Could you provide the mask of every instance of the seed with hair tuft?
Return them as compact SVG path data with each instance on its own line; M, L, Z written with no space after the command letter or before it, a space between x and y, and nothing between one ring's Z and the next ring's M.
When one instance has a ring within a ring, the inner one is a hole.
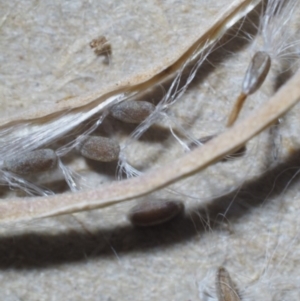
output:
M260 88L264 81L270 69L271 63L271 59L268 53L267 53L263 51L260 51L256 52L252 59L246 72L245 75L242 86L242 92L247 95L253 94L255 92Z
M268 53L261 51L256 52L251 61L245 74L242 86L242 91L238 97L230 114L227 122L227 126L231 126L236 121L246 99L249 95L254 93L260 88L264 81L270 69L271 63L271 59Z

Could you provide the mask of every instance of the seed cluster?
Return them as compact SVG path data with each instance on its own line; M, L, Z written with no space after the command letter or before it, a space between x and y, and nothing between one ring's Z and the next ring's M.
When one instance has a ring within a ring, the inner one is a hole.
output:
M16 174L25 176L52 169L56 166L59 160L59 166L67 182L71 189L75 186L71 170L65 167L61 159L66 154L62 154L51 149L38 149L33 151L25 153L20 157L4 161L2 166L3 170ZM121 147L119 143L116 139L107 137L92 135L80 135L76 141L75 147L78 154L88 159L101 162L111 162L120 160ZM145 226L163 223L171 219L182 211L183 205L177 201L155 200L147 202L143 202L140 207L138 206L132 209L129 218L134 225ZM156 108L152 103L146 101L128 100L111 107L109 113L111 117L125 123L138 124L142 122L154 112ZM200 143L191 143L189 146L190 149L207 142L215 136L204 136L197 141ZM231 155L226 157L221 161L225 161L230 158L240 156L245 153L245 146L235 152Z
M65 155L50 149L39 149L32 151L23 153L21 156L8 160L4 160L1 167L3 171L18 175L27 176L53 169L55 167L59 165L65 178L71 189L75 185L71 170L63 164L61 157ZM80 135L77 140L74 147L80 155L88 159L101 162L111 162L116 161L119 159L121 148L119 142L115 139L100 136ZM128 100L111 108L110 115L114 118L126 123L133 123L137 124L143 121L155 110L155 106L149 102Z

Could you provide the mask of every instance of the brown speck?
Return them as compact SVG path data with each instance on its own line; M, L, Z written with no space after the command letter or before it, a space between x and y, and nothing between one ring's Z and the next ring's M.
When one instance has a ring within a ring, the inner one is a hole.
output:
M109 60L112 54L112 49L111 45L108 41L105 36L101 36L97 38L92 40L89 45L90 45L91 48L94 49L94 53L98 56L102 56L101 55L105 56L105 58L104 63L108 64L109 62Z

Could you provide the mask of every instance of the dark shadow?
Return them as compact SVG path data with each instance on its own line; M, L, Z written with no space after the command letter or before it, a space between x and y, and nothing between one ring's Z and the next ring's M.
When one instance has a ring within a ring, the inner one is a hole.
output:
M90 169L101 174L105 174L112 177L112 181L113 179L114 181L118 164L118 162L117 161L109 162L104 162L96 161L91 159L85 158L87 164Z
M291 66L287 67L283 68L282 67L283 71L277 73L277 76L275 77L274 90L275 92L283 85L292 77L294 73Z

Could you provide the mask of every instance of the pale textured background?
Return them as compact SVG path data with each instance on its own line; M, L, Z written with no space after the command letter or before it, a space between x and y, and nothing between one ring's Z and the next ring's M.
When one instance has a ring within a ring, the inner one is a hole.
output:
M0 289L2 300L202 300L214 298L214 269L224 263L241 290L243 299L256 300L300 300L299 255L299 206L298 178L292 178L299 166L299 105L283 119L280 125L252 140L247 146L247 156L238 160L216 164L197 176L175 184L172 191L157 192L158 197L175 193L188 204L186 214L163 226L150 229L133 229L124 216L133 203L127 203L103 210L77 214L75 218L67 216L1 228L0 247ZM0 1L1 38L0 73L1 110L3 115L14 114L17 110L86 93L140 72L159 70L175 57L198 36L201 29L212 23L228 1L145 1L138 3L127 1L74 1L70 2L26 1L17 2ZM199 72L191 87L172 110L178 120L195 138L223 131L227 115L239 90L244 71L253 51L245 36L235 37L233 31L228 34L233 39L209 58L210 63ZM183 150L166 128L151 130L148 138L134 143L128 150L129 161L136 167L146 170L149 166L159 166L183 154ZM116 166L103 164L95 166L76 156L68 163L80 172L85 179L98 183L114 180ZM247 104L242 116L256 108L271 95L276 82L276 67L262 88ZM112 46L112 58L109 65L103 64L103 57L96 57L88 44L99 35L106 35ZM109 120L105 132L121 141L126 140L133 127ZM299 25L296 17L292 30L298 31ZM257 24L256 14L252 14L251 21ZM246 21L242 29L249 29Z

